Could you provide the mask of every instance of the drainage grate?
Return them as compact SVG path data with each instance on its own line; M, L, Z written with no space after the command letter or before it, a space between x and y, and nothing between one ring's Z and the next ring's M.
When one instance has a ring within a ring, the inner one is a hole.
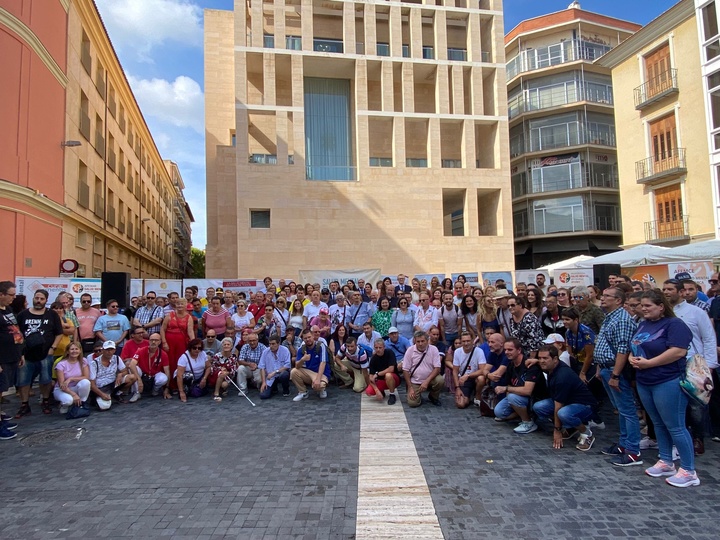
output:
M68 441L74 439L79 439L85 432L87 428L81 427L71 427L69 428L64 428L44 431L31 434L22 438L20 441L21 445L32 447L53 442Z

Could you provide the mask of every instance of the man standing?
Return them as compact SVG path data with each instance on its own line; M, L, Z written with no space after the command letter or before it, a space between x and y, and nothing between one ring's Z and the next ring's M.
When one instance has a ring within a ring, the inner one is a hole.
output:
M414 327L415 332L427 333L432 326L438 326L439 314L437 309L430 304L430 296L426 293L420 293L420 306L417 311L415 316Z
M690 279L685 279L681 281L681 294L687 303L703 310L708 315L711 305L698 297L699 289L697 283Z
M163 317L170 314L170 313L175 311L177 302L179 301L179 294L175 292L170 292L167 296L167 300L168 300L167 304L163 308Z
M533 410L540 419L551 419L554 427L553 448L558 449L563 448L563 439L573 432L579 433L579 440L576 446L578 450L586 452L592 447L595 439L591 431L587 425L593 417L597 402L587 387L579 378L572 369L559 360L558 351L554 346L544 345L538 352L539 367L547 374L548 391L551 398L534 403Z
M348 311L348 307L346 303L344 293L338 292L334 298L334 303L329 308L329 314L331 322L331 333L334 333L338 326L345 324Z
M215 288L213 287L208 287L206 290L206 297L201 299L202 306L208 308L212 299L215 295Z
M310 295L311 302L304 307L303 316L303 326L306 327L311 320L319 315L321 309L325 309L329 312L327 304L321 300L321 293L318 291L313 291Z
M583 286L578 286L572 289L572 299L580 312L580 322L591 329L594 333L598 333L606 316L601 309L590 301L590 294L588 288Z
M548 295L545 299L546 310L540 315L540 322L543 332L546 338L553 333L562 333L565 329L562 318L562 309L558 305L557 294L553 292Z
M398 285L395 286L395 290L396 296L400 296L397 294L400 292L405 293L409 293L412 291L412 287L408 284L406 284L406 276L401 273L397 275L397 279Z
M470 332L462 332L461 341L462 348L455 351L453 357L453 378L456 386L455 395L455 401L456 407L462 409L467 408L471 401L480 400L482 389L485 383L485 370L486 358L482 350L474 345Z
M407 386L407 399L409 407L419 407L422 403L422 393L429 390L429 402L436 406L441 406L440 395L441 391L444 386L444 378L440 375L441 361L437 347L430 345L428 334L419 330L414 333L415 344L408 348L403 360L403 373ZM430 304L427 293L420 296L425 298L426 304Z
M458 306L462 304L464 297L464 290L463 283L459 281L455 281L453 288L454 290L453 299L453 303Z
M163 308L156 305L157 294L153 291L149 291L146 295L146 305L139 308L135 314L132 323L134 327L142 327L150 334L160 332L160 327L162 323L164 315Z
M515 295L519 297L526 297L527 293L527 284L523 282L519 282L516 284L515 291Z
M306 385L311 384L313 390L317 392L320 399L324 399L328 396L326 389L330 374L330 367L328 363L328 352L325 345L315 341L311 330L306 328L302 334L304 343L297 352L295 367L291 371L291 379L299 393L293 398L294 402L302 401L309 396Z
M79 336L82 348L84 354L88 354L92 352L94 343L96 340L94 329L95 324L102 314L97 308L92 307L92 295L85 293L80 296L81 307L75 313L78 323Z
M285 397L289 396L289 388L291 365L291 360L290 353L287 348L280 346L280 337L276 334L272 334L269 339L269 347L265 349L261 355L258 367L261 374L260 399L268 399L272 397L273 389L277 390L277 384L282 385L282 395Z
M119 305L116 299L111 299L105 304L108 311L107 315L102 315L97 321L94 327L96 338L104 342L112 340L117 348L117 354L121 356L124 341L128 335L130 328L130 324L127 318L118 313Z
M373 345L376 339L383 337L376 331L374 329L371 321L366 321L363 325L363 332L357 339L358 346L362 347L368 352L368 356L371 355L374 348Z
M16 375L18 368L23 361L22 356L24 341L17 319L9 306L16 297L16 288L14 283L10 281L0 281L0 396L11 387L15 385ZM0 412L0 440L8 440L17 436L13 431L17 426L16 422L10 422L10 416Z
M25 340L24 362L17 371L17 387L21 401L21 406L14 418L20 418L31 413L29 402L29 396L30 388L35 378L39 376L40 388L42 399L41 407L44 414L50 414L52 410L49 402L49 398L52 387L52 376L53 356L56 348L63 336L63 329L61 320L56 312L45 307L50 293L43 289L39 289L33 294L33 306L21 312L17 317L18 323Z
M546 278L544 274L540 273L539 272L536 276L536 286L545 294L547 293Z
M238 363L239 367L237 371L237 381L238 385L243 392L246 392L248 387L248 379L252 379L258 389L261 387L262 381L261 373L258 367L262 354L268 348L263 344L259 342L258 334L252 332L246 335L246 342L241 348L238 356L239 360Z
M459 329L461 325L461 320L463 316L458 306L453 303L453 295L449 292L443 292L443 302L438 319L440 332L440 339L444 341L447 347L452 346L459 333Z
M352 305L350 305L344 320L348 326L349 334L355 337L360 336L363 330L363 324L371 318L372 314L372 309L368 303L362 301L362 297L359 291L348 293L352 295Z
M216 331L212 329L208 329L205 339L203 341L203 350L207 355L212 356L216 354L221 351L221 343L217 339Z
M631 383L626 374L625 366L628 358L630 341L638 326L623 307L625 300L625 294L620 288L610 287L603 291L601 303L607 314L597 337L593 355L594 361L600 368L600 374L608 396L619 415L620 438L618 443L603 449L602 453L613 457L611 464L623 467L643 464L640 454L640 427L635 405L635 400Z

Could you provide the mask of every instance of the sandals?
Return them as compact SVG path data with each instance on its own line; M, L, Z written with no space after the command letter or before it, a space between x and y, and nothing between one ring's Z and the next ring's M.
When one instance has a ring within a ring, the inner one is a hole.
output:
M52 408L48 399L44 399L41 403L41 408L43 413L46 414L52 414Z
M213 397L214 401L219 402L221 402L222 401L222 397L218 396L220 395L216 395Z

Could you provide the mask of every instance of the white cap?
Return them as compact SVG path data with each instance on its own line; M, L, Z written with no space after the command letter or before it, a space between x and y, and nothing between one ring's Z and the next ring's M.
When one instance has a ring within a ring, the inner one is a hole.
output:
M399 332L397 328L393 326L394 327L390 327L388 331L388 334L393 333L397 333Z
M103 348L104 350L111 349L116 349L116 345L114 341L110 340L103 342Z
M563 343L566 341L565 340L562 335L561 335L557 333L551 333L544 341L543 339L543 343L548 344L559 343Z
M111 406L112 403L111 400L106 400L99 397L97 399L97 404L101 411L102 410L108 410Z

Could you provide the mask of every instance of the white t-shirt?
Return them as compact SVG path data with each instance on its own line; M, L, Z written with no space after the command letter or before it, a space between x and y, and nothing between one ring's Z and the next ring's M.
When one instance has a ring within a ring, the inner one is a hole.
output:
M239 331L243 328L249 326L251 319L253 319L253 316L251 312L247 311L244 316L240 316L240 315L236 313L232 315L231 319L233 322L237 331Z
M341 307L334 303L329 309L329 313L331 321L331 331L334 332L338 326L345 323L345 316L349 309L347 303Z
M376 339L380 339L382 336L378 332L373 330L370 338L367 338L364 332L357 338L357 342L358 346L363 345L367 347L371 350L374 350L374 343Z
M207 356L205 352L201 351L196 359L191 359L187 353L183 353L178 361L178 367L183 366L187 372L191 370L195 378L196 379L201 379L205 370L207 360ZM177 377L177 370L176 370L172 377Z
M321 302L316 306L311 302L304 307L303 316L309 321L316 316L318 316L321 309L328 309L327 303Z
M462 347L453 352L453 365L459 367L459 376L477 371L479 366L487 363L486 358L483 351L477 347L474 347L471 353L466 353ZM466 372L464 370L470 356L470 364Z
M104 365L101 357L90 361L90 380L95 381L98 388L101 388L107 385L114 384L115 382L118 371L122 371L126 369L124 362L116 355L113 355L108 366Z

